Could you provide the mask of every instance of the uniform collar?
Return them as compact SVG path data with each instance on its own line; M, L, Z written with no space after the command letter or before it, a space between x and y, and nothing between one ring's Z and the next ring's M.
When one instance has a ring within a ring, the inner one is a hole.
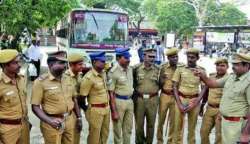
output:
M49 80L51 80L51 81L56 79L52 74L50 71L48 72Z
M121 66L119 65L121 64L117 64L119 69L122 71L127 71L129 69L129 65L128 68L126 69ZM144 64L143 63L143 65L144 65Z
M1 72L1 76L0 76L4 82L5 83L11 83L11 78L10 78L3 72ZM16 75L16 78L19 78L19 75Z
M153 64L149 67L145 67L145 64L143 62L142 67L142 68L148 70L153 68Z
M64 72L66 73L66 74L71 76L72 77L76 77L76 76L72 71L70 68Z
M99 73L93 68L92 67L92 71L95 76L101 76L101 73Z
M241 81L248 77L249 73L250 72L247 72L245 73L239 77L238 78L235 74L235 81L239 81L237 80Z

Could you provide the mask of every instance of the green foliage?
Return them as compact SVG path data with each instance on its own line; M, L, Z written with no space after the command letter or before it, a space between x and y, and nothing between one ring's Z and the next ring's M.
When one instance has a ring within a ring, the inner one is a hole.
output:
M19 34L26 27L32 32L34 32L37 28L53 26L62 16L72 8L72 6L76 6L77 1L73 0L69 1L63 0L13 0L5 0L0 6L1 11L0 12L0 20L1 18L0 24L4 29L4 31L8 34L16 35Z
M193 7L190 6L185 3L169 3L163 0L159 2L157 6L157 16L155 20L156 20L156 25L161 32L175 32L178 34L186 34L184 35L190 34L193 30L192 28L197 25L197 21Z
M233 5L228 3L221 4L220 6L216 6L215 3L213 3L210 5L210 9L208 11L207 18L206 16L205 23L207 25L242 25L247 24L247 18L245 14L238 9Z
M226 3L219 3L214 0L191 0L193 1L187 0L144 0L141 7L143 11L146 15L148 17L153 21L155 21L156 25L160 32L164 33L167 32L171 32L171 31L175 32L179 35L190 35L196 29L194 28L200 24L203 25L239 25L247 23L247 19L245 14L243 13L234 5Z

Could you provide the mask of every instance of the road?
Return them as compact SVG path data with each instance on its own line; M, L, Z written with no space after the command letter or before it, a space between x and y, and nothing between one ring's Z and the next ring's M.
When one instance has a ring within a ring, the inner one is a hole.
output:
M44 144L43 140L40 130L39 122L40 123L39 119L33 114L30 107L29 108L29 119L33 126L31 132L31 144ZM205 68L208 73L215 72L215 68L214 64L215 58L211 58L202 56L201 57L198 62L199 65ZM46 61L47 55L45 54L49 51L53 51L57 49L54 47L42 47L43 56L42 65L42 72L46 71L47 67L46 65ZM84 144L86 143L88 132L88 124L84 116L83 118L83 128L81 140L81 143ZM201 117L199 117L198 122L196 129L196 139L198 144L200 143L200 137L199 130L201 126ZM132 55L131 62L132 65L138 63L137 53L135 49L133 49L130 51ZM184 63L186 62L185 51L180 51L179 56L179 61ZM110 123L110 134L108 143L111 144L113 143L112 126ZM133 131L131 140L132 144L134 143L135 137L135 130L133 127ZM184 142L185 144L187 143L186 139L187 135L186 130L187 132L187 126L185 129L184 137L185 135ZM211 135L211 143L214 143L214 130ZM156 143L156 134L155 132L154 144ZM32 84L30 82L28 85L28 88L30 88ZM28 97L29 96L30 98L30 89L28 89L29 91ZM168 137L165 137L165 142L167 138ZM156 127L157 125L157 120L156 122ZM85 115L83 114L82 114L83 116Z

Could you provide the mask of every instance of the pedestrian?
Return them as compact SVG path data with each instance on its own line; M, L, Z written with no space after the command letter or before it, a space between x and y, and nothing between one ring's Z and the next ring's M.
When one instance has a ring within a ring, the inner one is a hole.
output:
M168 138L167 143L170 144L175 144L174 141L174 136L175 116L175 100L173 90L172 78L174 73L177 67L178 68L184 66L184 64L178 63L178 51L180 51L176 48L170 48L166 53L168 59L168 63L163 64L161 67L159 81L160 79L160 88L161 90L159 108L158 115L159 115L158 119L157 138L157 142L158 144L162 144L164 143L163 136L163 128L165 121L167 113L168 111L167 122Z
M3 33L1 37L0 46L0 50L3 49L1 50L8 49L10 45L9 41L8 36L7 34Z
M222 144L234 144L238 142L242 144L249 144L249 139L250 131L249 133L250 125L249 121L250 119L249 109L250 107L250 75L249 71L250 65L249 66L250 60L250 56L247 54L238 53L233 55L232 65L233 73L226 77L217 80L209 78L205 75L203 71L199 70L195 70L194 73L201 78L201 79L208 87L213 88L223 88L223 94L221 99L220 104L219 110L222 118L221 127L222 131Z
M89 133L87 141L88 144L106 144L108 139L109 133L110 116L109 97L107 86L107 78L106 74L104 70L106 60L105 53L106 52L96 52L89 55L93 66L91 70L85 74L81 83L80 90L80 98L85 99L81 102L85 102L86 99L88 103L88 107L85 113L86 118L89 124ZM86 106L86 103L82 104Z
M37 43L36 39L32 39L32 42L30 46L27 50L25 56L29 58L29 60L33 65L34 63L34 65L36 69L36 76L32 76L30 77L31 81L34 81L38 76L39 78L40 72L40 67L41 63L42 55L40 48L37 44Z
M147 48L149 49L144 49L144 62L134 68L134 84L135 94L136 98L134 102L135 117L136 139L136 144L144 144L142 143L152 144L153 141L155 124L156 117L158 106L159 96L158 98L159 86L159 81L160 67L158 67L155 63L154 65L155 58L155 54L156 50L151 48ZM146 119L146 135L144 132L144 123Z
M155 59L156 64L160 65L161 63L165 61L164 47L162 47L161 42L162 41L157 41L156 44L156 61Z
M199 58L199 50L194 48L191 48L186 51L187 59L187 64L186 66L177 68L174 74L172 79L173 81L173 88L176 101L177 105L176 106L175 118L176 117L175 123L176 121L175 136L176 136L175 141L176 144L180 144L184 142L182 142L183 136L184 122L184 118L187 113L188 116L188 143L191 144L195 144L195 130L197 122L197 120L199 112L199 104L201 97L201 95L199 95L199 89L201 85L201 81L199 77L195 76L193 73L193 69L204 69L196 64L196 63Z
M82 79L82 70L84 66L83 56L81 54L77 53L69 53L68 57L67 58L69 66L69 67L64 74L65 78L69 79L66 81L68 81L72 82L74 87L75 87L77 94L76 92L76 97L73 98L75 106L75 112L73 115L75 123L74 140L74 144L80 144L80 138L82 127L82 119L81 112L79 108L77 98L79 98L80 94L79 95L80 89L80 83Z
M138 50L139 61L142 62L143 62L143 49L147 48L146 47L146 40L142 40L142 43Z
M47 59L48 68L49 68L48 72L40 76L35 80L33 85L32 92L31 101L32 109L36 116L41 120L40 127L44 138L45 144L72 144L74 139L75 125L74 117L72 113L76 111L74 106L77 104L73 101L73 97L75 97L77 93L75 89L75 85L64 76L63 74L65 70L67 62L66 58L64 57L49 56Z
M133 87L133 71L132 67L129 66L131 54L130 56L129 49L125 48L116 48L116 59L118 63L117 65L116 65L110 70L109 75L110 80L109 88L111 97L115 97L115 102L116 108L118 112L119 117L114 119L114 116L113 119L113 123L114 143L117 144L130 144L131 142L131 136L133 124L133 119L134 107L133 102L131 98L134 90Z
M17 51L12 49L6 49L4 50L0 50L0 64L2 71L0 74L0 143L7 144L29 144L30 133L31 126L28 120L28 109L26 101L27 101L27 91L24 76L18 74L21 68L19 55Z
M203 98L200 110L200 116L202 116L203 116L201 128L200 130L201 140L201 144L210 144L209 136L214 126L216 131L215 144L222 144L221 137L221 119L219 111L219 105L222 95L222 88L209 88L207 97L203 97ZM218 79L229 76L228 75L227 72L228 66L228 62L226 58L218 58L215 63L216 67L216 73L214 73L210 74L210 78ZM205 114L203 115L203 108L206 103L208 103Z

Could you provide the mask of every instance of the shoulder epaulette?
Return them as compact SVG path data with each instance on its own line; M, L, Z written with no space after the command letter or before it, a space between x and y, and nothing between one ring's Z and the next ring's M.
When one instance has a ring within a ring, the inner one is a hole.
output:
M131 67L134 69L135 69L139 68L142 64L143 63L139 63Z
M162 65L160 65L154 64L154 67L158 69L161 69Z
M161 67L164 67L168 65L170 63L166 62L162 64L161 63Z
M38 80L40 80L41 81L46 79L49 75L47 74L42 74L44 75L40 75L38 78Z
M89 71L82 77L85 78L90 79L93 73L91 72L93 71Z

